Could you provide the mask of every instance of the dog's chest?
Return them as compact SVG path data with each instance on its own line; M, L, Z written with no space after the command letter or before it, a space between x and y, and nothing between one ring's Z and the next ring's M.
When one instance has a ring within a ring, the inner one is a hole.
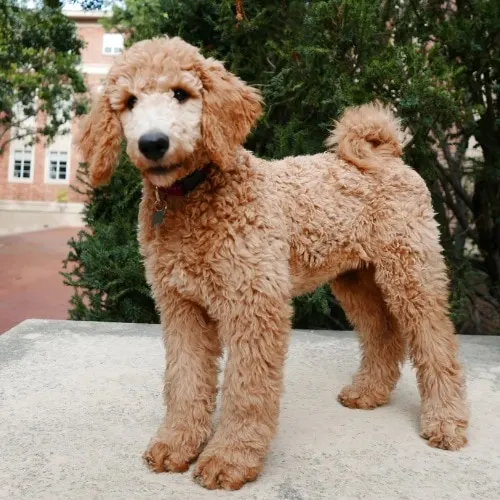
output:
M174 289L183 295L199 302L204 302L216 283L222 283L230 273L229 268L229 262L222 247L225 238L221 235L213 232L201 231L191 227L189 230L179 231L158 230L154 239L149 242L149 256L146 260L147 273L151 278L150 282L160 290L164 292L169 289Z

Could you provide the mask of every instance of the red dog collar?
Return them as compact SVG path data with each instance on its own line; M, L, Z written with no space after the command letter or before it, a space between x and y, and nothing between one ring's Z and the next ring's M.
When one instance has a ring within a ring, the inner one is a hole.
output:
M156 187L156 201L155 208L152 219L152 226L154 227L163 222L166 208L166 202L161 200L160 190L168 196L182 196L187 194L192 191L206 179L212 166L212 163L200 169L196 170L187 176L177 181L171 186L167 188L162 188Z
M213 164L209 164L204 167L196 170L187 176L177 181L171 186L162 190L168 195L182 196L187 194L192 191L207 178L209 172Z

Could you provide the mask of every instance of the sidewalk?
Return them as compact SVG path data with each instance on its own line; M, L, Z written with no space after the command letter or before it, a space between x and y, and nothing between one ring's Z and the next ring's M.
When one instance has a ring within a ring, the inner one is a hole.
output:
M62 262L67 256L69 249L67 241L78 233L79 228L60 228L50 230L19 234L0 237L0 334L27 318L36 318L66 319L72 288L63 285L62 277L59 273L62 269Z

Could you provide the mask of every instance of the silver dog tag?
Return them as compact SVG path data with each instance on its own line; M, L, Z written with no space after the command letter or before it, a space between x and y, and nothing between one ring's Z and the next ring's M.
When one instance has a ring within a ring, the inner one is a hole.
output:
M154 227L163 222L164 218L164 211L163 209L161 210L155 210L153 213L152 222L152 226Z

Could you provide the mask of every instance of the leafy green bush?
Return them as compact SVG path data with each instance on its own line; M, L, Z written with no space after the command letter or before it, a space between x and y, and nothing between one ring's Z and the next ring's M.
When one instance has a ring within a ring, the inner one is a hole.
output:
M499 104L500 58L500 3L496 0L476 0L472 2L455 2L451 7L440 0L415 1L347 0L269 2L265 0L243 0L244 16L237 19L234 0L154 0L145 4L139 0L124 0L123 6L114 6L113 16L104 23L128 34L128 43L164 34L177 35L200 47L203 53L225 61L227 67L248 82L261 88L266 105L265 114L246 146L260 156L270 158L320 152L333 120L349 105L363 103L376 98L393 104L412 138L405 151L405 160L423 176L430 188L452 281L452 316L461 332L468 333L500 333L500 108ZM295 326L341 328L347 326L344 317L327 288L323 287L314 293L296 300ZM117 177L108 189L91 194L91 205L96 202L104 212L114 209L106 205L130 194L137 204L138 187L128 193ZM111 252L114 245L112 229L105 230L97 221L89 220L96 247L102 244L102 252ZM124 245L135 246L135 206L131 203L122 214L129 223L123 231L116 230ZM139 281L124 279L120 265L116 274L105 275L109 283L119 283L115 294L130 285L140 295L145 290ZM98 261L78 269L87 288L95 284L85 276L95 276ZM471 159L469 146L474 138L479 155ZM86 257L81 249L74 258L77 265ZM101 224L121 224L117 215ZM123 313L109 313L107 317L113 319L124 318ZM100 291L98 306L108 292ZM128 169L123 159L119 171ZM78 302L84 318L83 304Z
M145 280L143 266L139 255L136 235L137 231L137 214L141 191L141 182L136 168L131 165L123 153L120 159L119 166L109 185L93 190L86 180L86 167L82 166L79 178L84 188L79 190L88 196L83 215L86 228L78 233L77 237L69 240L70 252L63 265L65 270L63 274L65 284L76 288L71 300L70 318L76 320L157 323L158 318L148 285Z

